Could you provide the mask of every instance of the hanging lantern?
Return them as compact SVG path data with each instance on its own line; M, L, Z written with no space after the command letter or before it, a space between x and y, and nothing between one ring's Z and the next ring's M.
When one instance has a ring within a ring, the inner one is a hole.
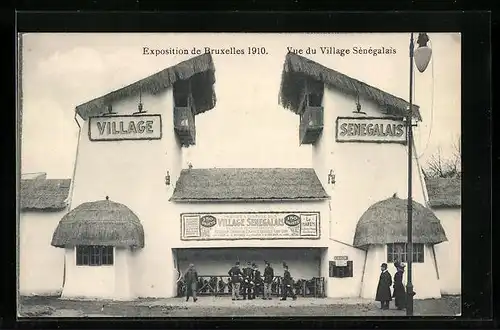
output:
M426 45L428 44L429 38L426 33L420 33L417 40L418 48L414 52L414 59L417 69L422 73L425 71L431 59L432 49Z

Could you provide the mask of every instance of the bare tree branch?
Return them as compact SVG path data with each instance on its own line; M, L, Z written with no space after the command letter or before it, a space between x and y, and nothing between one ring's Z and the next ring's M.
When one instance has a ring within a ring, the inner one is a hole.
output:
M427 177L450 177L461 176L461 139L459 135L458 137L452 144L453 151L451 157L448 159L444 159L441 155L441 148L439 148L435 154L431 156L427 164L427 167L424 171L424 175Z

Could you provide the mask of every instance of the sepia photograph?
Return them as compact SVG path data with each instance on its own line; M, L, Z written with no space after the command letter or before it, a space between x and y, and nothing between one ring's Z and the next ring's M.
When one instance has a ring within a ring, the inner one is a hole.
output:
M18 171L17 265L18 317L164 317L319 316L348 317L457 316L461 314L461 34L414 31L398 33L18 33Z

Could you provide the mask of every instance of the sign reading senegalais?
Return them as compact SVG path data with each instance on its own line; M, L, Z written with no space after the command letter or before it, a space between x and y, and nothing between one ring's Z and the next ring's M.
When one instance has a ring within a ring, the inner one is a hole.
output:
M406 132L406 126L401 118L366 117L365 117L338 117L336 127L336 142L361 142L384 143L400 143L405 144L407 139Z
M263 213L212 213L208 214L200 213L187 213L181 214L181 240L225 240L248 239L318 239L320 236L320 217L319 212L271 212Z
M92 141L106 141L129 140L156 140L161 139L162 132L161 127L161 116L157 114L142 114L140 115L104 116L94 117L90 117L89 122L89 139Z

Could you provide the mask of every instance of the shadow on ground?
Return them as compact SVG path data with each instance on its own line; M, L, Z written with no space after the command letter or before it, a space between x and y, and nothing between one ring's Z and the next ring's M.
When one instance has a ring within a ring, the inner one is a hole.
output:
M53 297L32 296L34 297L21 297L19 301L18 313L19 317L213 317L256 316L385 316L406 316L404 311L395 310L392 304L390 310L380 310L375 302L364 300L320 299L306 298L295 301L280 301L276 299L269 301L258 300L246 301L232 301L226 297L201 297L196 303L190 302L186 303L183 298L161 299L141 299L127 302L66 300ZM444 296L439 299L415 300L414 305L414 315L423 316L454 316L461 313L461 296Z

